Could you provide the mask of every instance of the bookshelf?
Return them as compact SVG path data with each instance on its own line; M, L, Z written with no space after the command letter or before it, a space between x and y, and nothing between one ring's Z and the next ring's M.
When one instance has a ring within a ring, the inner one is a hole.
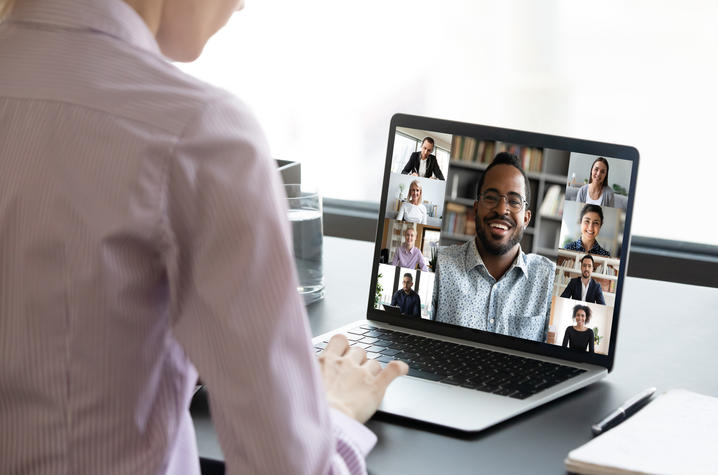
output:
M605 301L607 306L614 307L616 286L620 262L619 258L606 257L591 254L594 260L595 267L591 277L601 285ZM585 253L559 249L557 252L557 259L556 276L554 280L553 296L559 296L561 294L570 280L581 275L580 260L585 254Z
M524 252L531 252L543 255L553 260L558 256L558 242L561 225L563 203L569 163L569 152L557 150L522 146L493 141L483 141L468 137L453 137L445 198L445 212L443 218L441 245L457 244L472 239L475 234L473 208L478 180L498 152L506 151L517 155L522 161L523 166L529 180L531 197L529 208L532 213L532 220L525 232L521 244Z

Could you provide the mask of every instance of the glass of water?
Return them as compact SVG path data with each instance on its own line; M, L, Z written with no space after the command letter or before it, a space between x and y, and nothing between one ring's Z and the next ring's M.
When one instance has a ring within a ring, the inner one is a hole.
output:
M292 229L294 254L299 280L298 291L303 298L306 306L324 297L323 264L323 244L322 205L321 198L317 190L304 187L298 184L286 184L285 189L288 200L288 215Z

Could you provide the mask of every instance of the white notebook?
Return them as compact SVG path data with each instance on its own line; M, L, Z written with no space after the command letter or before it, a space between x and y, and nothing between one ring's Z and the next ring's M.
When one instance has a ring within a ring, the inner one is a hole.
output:
M666 392L623 423L569 453L565 463L567 471L582 474L718 474L718 398L706 396L685 390L677 389Z

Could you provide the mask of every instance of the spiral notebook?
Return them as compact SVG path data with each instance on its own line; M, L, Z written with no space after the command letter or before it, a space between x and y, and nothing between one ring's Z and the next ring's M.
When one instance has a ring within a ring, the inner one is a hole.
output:
M625 422L569 453L564 465L567 471L580 474L718 474L718 430L718 398L699 394L681 389L674 389L663 394Z

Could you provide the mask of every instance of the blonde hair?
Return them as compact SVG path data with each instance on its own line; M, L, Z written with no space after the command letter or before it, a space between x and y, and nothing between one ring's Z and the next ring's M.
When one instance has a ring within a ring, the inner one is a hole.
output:
M421 204L423 200L423 189L419 181L420 180L415 180L410 183L410 185L409 189L411 190L411 186L414 185L419 189L419 203L417 204Z
M13 8L14 4L16 0L0 0L0 22L7 18L10 14Z

